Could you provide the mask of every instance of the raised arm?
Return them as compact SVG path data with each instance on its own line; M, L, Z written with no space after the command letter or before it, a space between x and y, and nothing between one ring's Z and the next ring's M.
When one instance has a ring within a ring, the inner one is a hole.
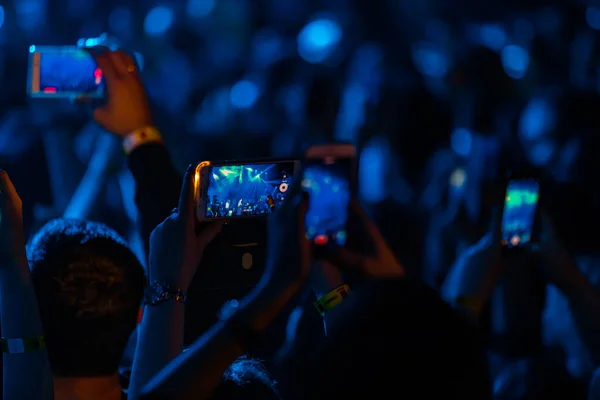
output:
M123 140L123 146L128 156L128 164L136 183L136 191L135 200L140 214L143 239L147 242L153 229L164 220L177 205L182 178L174 166L160 134L154 126L148 98L134 60L130 55L122 51L110 51L105 48L89 49L103 73L108 93L108 103L94 111L94 118L99 125Z
M541 270L549 282L555 285L566 297L579 334L590 354L595 366L600 366L600 319L596 317L600 314L600 293L590 284L585 276L575 263L558 239L552 222L547 214L542 213L542 233L540 242Z
M222 227L222 223L214 223L204 226L200 233L196 234L196 224L193 191L193 170L188 170L184 179L177 212L172 214L153 231L151 238L149 270L150 286L147 293L143 317L134 362L129 394L135 398L147 383L163 368L182 351L184 336L185 294L200 262L204 248L216 235Z
M22 203L6 172L0 170L0 321L2 328L3 374L3 398L8 400L17 399L51 399L53 391L51 373L45 348L43 332L33 285L30 276L25 250L22 220Z
M308 274L310 267L310 247L305 237L304 226L304 216L306 208L306 200L302 201L302 190L298 179L290 191L287 199L282 207L270 220L269 261L263 278L257 289L244 299L238 312L225 322L217 324L194 343L187 352L182 354L168 365L144 390L143 399L209 399L221 380L222 374L236 358L244 354L244 348L256 344L260 336L273 320L297 294Z

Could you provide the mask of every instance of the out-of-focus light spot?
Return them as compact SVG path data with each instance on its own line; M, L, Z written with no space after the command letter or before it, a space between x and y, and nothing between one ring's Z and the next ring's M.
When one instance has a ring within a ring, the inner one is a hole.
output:
M85 47L94 47L98 45L99 43L97 39L93 38L90 38L85 40Z
M215 0L188 0L186 10L187 15L193 18L202 18L208 16L213 10L215 6Z
M384 200L388 194L387 174L388 168L389 150L387 141L377 138L367 144L363 150L360 158L359 173L359 192L362 199L369 203L376 203Z
M97 68L94 70L95 84L98 85L101 83L103 75L102 70L101 72L100 68Z
M235 107L241 109L245 109L249 108L253 106L257 100L259 95L259 89L256 84L250 81L246 80L242 80L234 85L231 90L229 95L231 104Z
M546 165L552 157L555 151L555 147L554 143L548 140L544 140L536 144L530 148L529 153L530 162L535 166L538 167Z
M29 48L29 52L31 53L35 53L36 49L36 46L35 45L31 45Z
M528 69L530 60L529 53L522 47L515 45L508 45L503 48L501 54L502 63L505 71L508 76L514 79L520 79L524 77Z
M523 139L531 141L539 138L548 133L552 126L555 119L550 106L544 99L534 99L526 107L519 121L519 133Z
M588 7L586 11L586 21L588 25L592 28L596 30L600 30L600 8L594 7Z
M110 27L113 31L121 33L128 31L131 25L132 21L132 13L130 9L126 7L117 7L110 13L108 21Z
M5 13L2 5L0 5L0 29L3 26Z
M46 7L45 3L39 0L20 0L15 2L15 9L17 16L17 21L20 27L25 30L33 30L39 27L44 21Z
M274 31L263 31L256 35L254 42L253 62L258 68L263 68L282 58L285 53L283 50L283 43L278 34Z
M456 168L452 173L449 180L451 188L456 189L462 189L464 186L466 182L467 177L466 172L463 168Z
M362 84L353 83L348 85L345 89L343 94L342 103L337 122L335 134L335 139L344 142L355 143L356 141L359 128L363 125L365 118L365 103L369 94Z
M458 128L454 130L451 136L451 147L458 155L463 156L468 156L471 151L472 145L472 134L468 129L464 128Z
M447 74L448 68L447 58L439 49L432 45L427 43L422 43L417 45L413 49L412 56L414 64L419 71L424 75L434 78L439 78L443 77Z
M165 7L159 6L161 7L156 7L150 10L147 15L144 22L144 29L147 34L151 36L158 36L165 33L171 26L173 22L174 18L174 13L171 8Z
M297 39L298 49L300 56L308 62L313 63L319 63L325 61L328 57L332 55L342 38L342 29L335 21L328 19L318 19L307 24L300 32Z
M505 29L501 26L497 24L485 24L480 27L479 32L479 40L481 44L491 49L496 51L500 51L505 44L507 39L507 35Z

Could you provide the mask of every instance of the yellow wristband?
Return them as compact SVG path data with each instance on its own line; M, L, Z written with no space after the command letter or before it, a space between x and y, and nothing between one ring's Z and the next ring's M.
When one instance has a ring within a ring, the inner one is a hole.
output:
M157 129L153 127L146 127L134 131L129 134L124 138L123 145L124 150L126 154L130 154L133 150L142 145L148 143L163 143L162 137Z
M339 305L350 293L350 289L348 285L342 285L322 297L314 303L319 313L324 314Z

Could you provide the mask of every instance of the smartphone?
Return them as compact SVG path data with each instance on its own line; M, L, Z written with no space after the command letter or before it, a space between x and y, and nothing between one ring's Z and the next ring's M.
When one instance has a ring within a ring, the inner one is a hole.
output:
M521 247L531 242L535 236L536 220L539 197L539 180L531 178L523 179L511 179L508 183L505 199L502 221L502 244L507 248L516 248Z
M197 164L195 172L195 191L197 220L202 221L220 219L236 219L265 216L277 210L285 199L293 179L300 166L299 160L267 160L265 161L236 161L216 162L204 161Z
M320 246L331 244L342 246L346 245L347 233L348 206L355 187L355 146L347 144L339 144L336 145L313 146L305 153L306 163L304 167L302 185L305 191L309 193L309 204L305 219L305 226L307 238Z
M93 99L103 98L105 93L102 71L97 66L92 56L82 48L74 46L60 47L36 46L31 45L29 51L28 93L31 98L70 98L85 97Z

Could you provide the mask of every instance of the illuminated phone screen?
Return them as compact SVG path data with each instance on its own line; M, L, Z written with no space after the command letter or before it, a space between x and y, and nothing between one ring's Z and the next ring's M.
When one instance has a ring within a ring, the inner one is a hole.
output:
M352 159L339 160L332 164L310 164L304 169L303 187L309 194L309 205L305 219L305 225L307 238L320 245L325 245L331 241L340 246L345 245L347 236L346 225L348 214L348 207L351 195L350 179Z
M536 180L530 179L525 180L520 180L510 181L507 189L502 221L502 243L508 247L518 247L526 244L531 241L531 238L539 195L539 184Z
M101 98L104 92L102 71L97 66L91 55L85 51L76 47L54 48L36 48L32 46L32 78L31 96L36 97L63 98L84 96L92 98Z
M240 165L222 165L209 167L205 218L230 218L254 216L270 214L279 208L285 199L293 178L295 164L294 160L275 163L263 163Z

